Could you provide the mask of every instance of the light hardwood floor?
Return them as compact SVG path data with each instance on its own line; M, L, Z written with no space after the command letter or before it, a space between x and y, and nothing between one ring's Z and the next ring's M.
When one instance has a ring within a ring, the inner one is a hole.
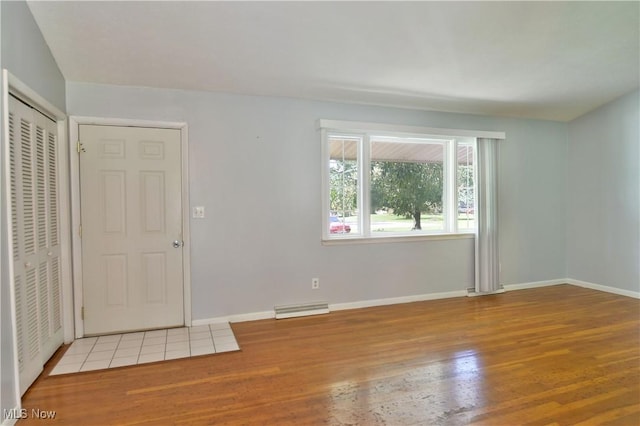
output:
M499 425L640 425L640 300L567 285L561 285L481 297L449 299L335 312L328 315L284 320L268 320L231 324L242 351L64 376L46 376L52 362L23 399L25 409L56 410L56 421L22 420L17 424L124 425L206 424L221 425L449 425L476 424Z

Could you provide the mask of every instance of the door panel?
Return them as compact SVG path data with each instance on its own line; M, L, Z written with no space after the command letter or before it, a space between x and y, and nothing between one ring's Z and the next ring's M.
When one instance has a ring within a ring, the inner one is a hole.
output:
M141 172L141 209L142 230L145 233L165 233L165 201L164 197L165 193L164 176L164 172Z
M142 284L146 290L146 303L153 304L166 304L166 284L165 273L166 257L164 253L144 253L142 256Z
M100 200L102 209L104 212L103 220L101 224L103 228L103 233L106 234L126 236L126 212L125 208L126 204L126 176L125 172L117 171L99 171L100 189L102 196Z
M184 325L183 276L182 247L173 247L173 241L182 239L181 147L180 130L113 126L80 125L79 134L83 147L80 159L84 325L85 335L91 335Z

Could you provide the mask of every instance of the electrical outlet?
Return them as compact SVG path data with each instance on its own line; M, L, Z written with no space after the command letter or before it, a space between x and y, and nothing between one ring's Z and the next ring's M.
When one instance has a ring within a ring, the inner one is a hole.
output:
M312 278L312 289L319 289L319 278Z

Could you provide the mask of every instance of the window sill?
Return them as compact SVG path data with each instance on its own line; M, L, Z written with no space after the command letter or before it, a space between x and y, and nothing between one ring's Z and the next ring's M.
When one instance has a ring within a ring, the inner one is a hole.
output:
M322 245L329 246L351 244L367 244L390 243L403 243L425 241L450 240L461 239L471 239L475 238L475 232L469 233L458 233L454 234L450 233L434 234L410 236L400 236L396 235L388 236L364 237L341 237L322 240Z

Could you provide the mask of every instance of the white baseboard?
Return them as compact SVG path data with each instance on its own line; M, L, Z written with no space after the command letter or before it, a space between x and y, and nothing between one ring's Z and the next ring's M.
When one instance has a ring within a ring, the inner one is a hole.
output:
M423 301L457 297L468 297L467 289L458 291L444 292L381 299L377 299L343 303L330 304L328 308L332 311L346 310ZM511 291L566 284L574 285L582 287L640 299L640 292L636 292L615 288L568 278L557 279L517 284L507 284L503 285L504 291ZM275 311L263 311L258 312L195 320L191 321L193 326L227 322L231 323L275 318Z
M391 298L368 300L353 302L330 304L329 306L332 311L355 309L371 307L397 304L440 299L458 297L466 297L466 290L459 290L461 291L456 291L437 293L424 294Z
M335 311L397 304L456 297L466 297L466 290L407 296L391 298L332 304L329 305L329 311ZM257 312L204 319L192 320L192 326L205 325L224 322L229 322L229 323L269 319L275 318L275 311L263 311Z
M578 286L591 289L610 293L630 297L640 299L640 292L636 292L628 290L621 289L614 287L597 284L592 283L584 281L572 279L567 279L566 282L572 285Z
M505 292L506 291L504 287L505 286L500 285L500 287L498 290L491 292L477 292L476 293L475 288L468 288L466 293L467 297L476 297L490 295L500 294Z
M560 279L541 281L533 282L517 284L507 284L503 285L505 291L509 291L527 289L558 285L565 284L569 283L568 279L564 278Z

